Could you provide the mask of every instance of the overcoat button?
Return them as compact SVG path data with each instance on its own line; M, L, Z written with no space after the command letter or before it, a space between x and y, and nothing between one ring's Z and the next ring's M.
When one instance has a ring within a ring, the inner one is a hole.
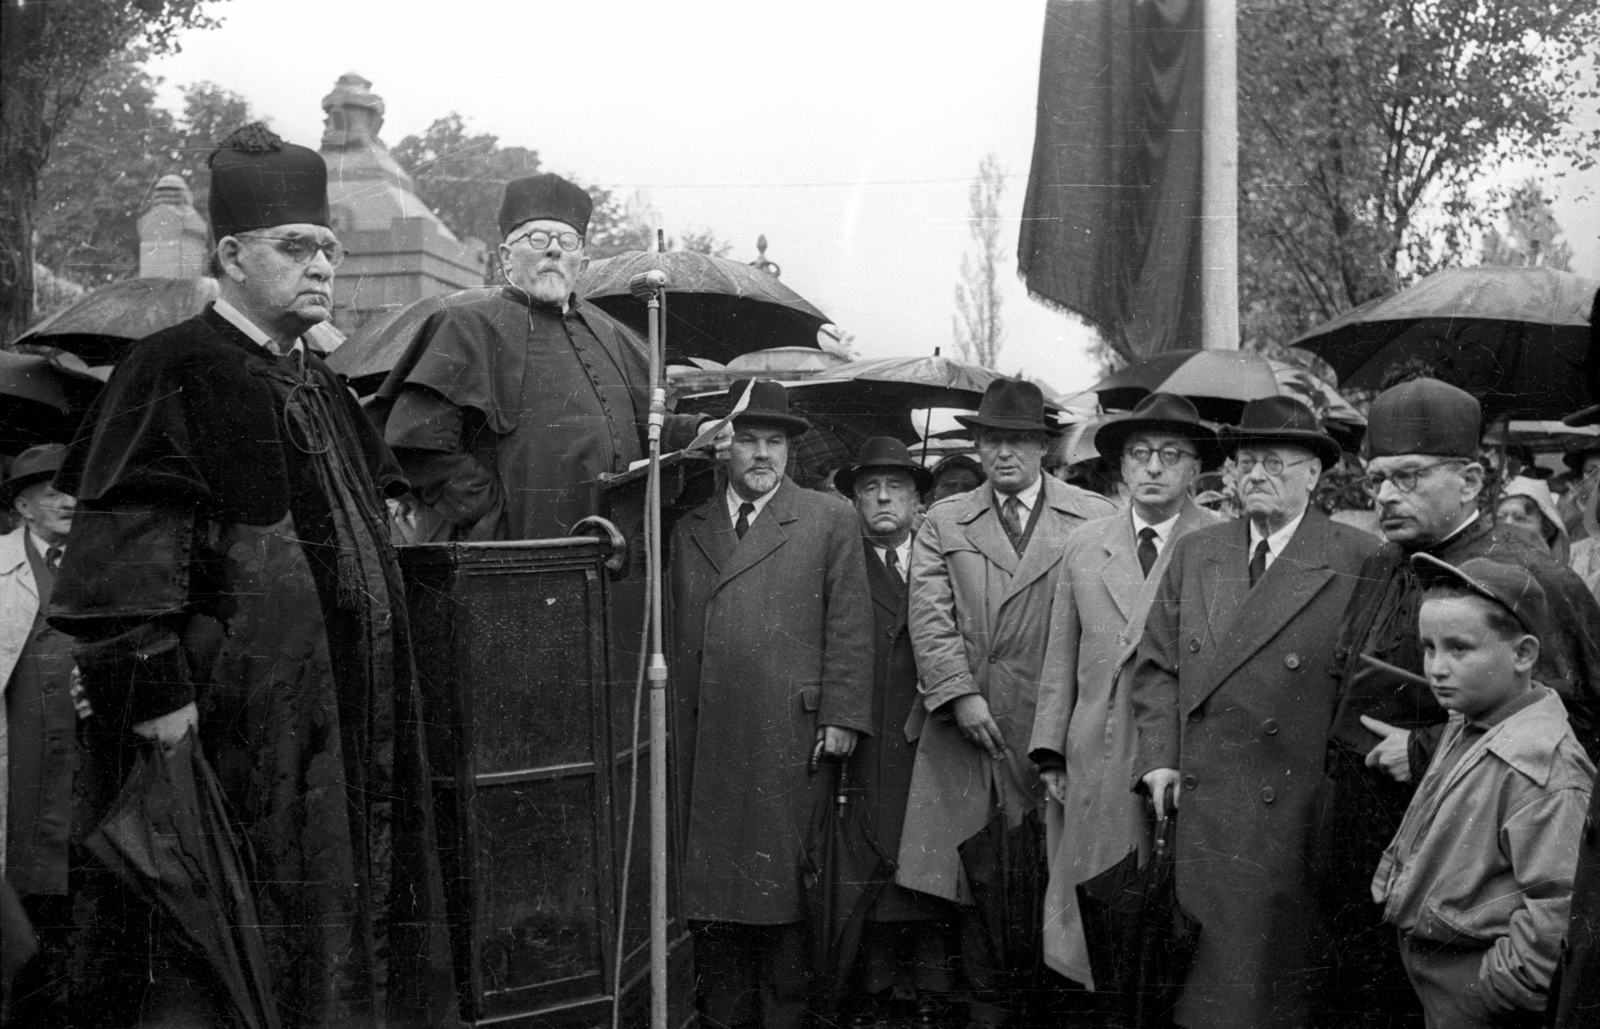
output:
M1191 639L1189 647L1192 652L1199 652L1201 648L1201 641L1197 638Z
M890 638L893 638L897 634L897 630L893 628L887 628L885 631L885 635Z
M1279 725L1275 719L1268 719L1264 720L1262 728L1267 735L1274 735L1278 733L1279 729Z
M1260 794L1261 798L1264 803L1270 804L1274 802L1276 795L1275 791L1272 787L1263 788Z
M1196 709L1188 714L1188 721L1194 725L1203 721L1204 716L1202 710Z
M1292 670L1297 669L1300 665L1301 661L1297 654L1291 653L1285 656L1284 661L1285 666Z
M992 664L998 662L998 655L990 654L987 659L988 663Z
M1185 789L1193 790L1198 787L1198 779L1194 774L1184 775L1182 782Z

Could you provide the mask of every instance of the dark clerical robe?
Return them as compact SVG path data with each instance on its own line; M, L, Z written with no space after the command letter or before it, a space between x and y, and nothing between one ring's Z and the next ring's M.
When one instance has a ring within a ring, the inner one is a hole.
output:
M637 339L621 324L575 296L565 314L557 307L534 303L520 290L509 287L489 297L443 310L431 318L380 390L375 412L419 499L446 522L451 536L476 540L549 538L568 535L579 519L601 513L597 483L601 473L620 472L645 455L649 395L647 355ZM664 428L663 451L677 449L692 441L698 417L669 415Z
M79 639L76 654L94 715L85 725L85 810L104 810L119 787L134 744L127 727L196 701L201 715L199 737L253 864L251 886L268 957L276 1007L284 1028L453 1024L456 1009L421 727L399 571L388 543L383 495L405 489L391 457L346 389L315 354L273 355L211 309L140 342L119 365L67 456L55 484L80 502L52 600L52 623ZM82 942L83 1024L126 1024L137 1017L146 963L159 987L168 975L187 976L196 993L216 995L185 941L158 915L142 915L124 892L95 889L85 899L94 913Z
M1380 857L1396 831L1440 735L1446 716L1427 688L1370 667L1360 659L1364 653L1420 676L1424 670L1416 623L1424 594L1405 551L1391 542L1367 561L1344 616L1335 660L1341 679L1332 725L1319 823L1311 850L1339 949L1332 961L1339 977L1327 1005L1328 1024L1341 1026L1388 1025L1392 1011L1416 1006L1394 942L1393 929L1382 924L1370 896L1370 885ZM1533 676L1560 694L1577 737L1592 757L1600 756L1600 606L1578 576L1549 556L1531 536L1517 529L1498 526L1481 517L1427 552L1452 565L1480 557L1527 568L1547 593L1551 618ZM1365 756L1378 739L1359 722L1361 714L1410 730L1412 782L1397 783L1385 771L1365 767Z

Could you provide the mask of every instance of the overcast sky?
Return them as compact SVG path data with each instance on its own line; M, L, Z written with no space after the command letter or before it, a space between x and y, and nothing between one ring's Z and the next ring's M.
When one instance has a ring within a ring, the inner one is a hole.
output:
M1010 174L1003 206L1007 335L1000 366L1039 376L1063 392L1083 389L1096 377L1083 352L1089 329L1030 300L1015 274L1016 229L1031 159L1043 0L949 3L817 0L783 5L730 0L536 2L469 0L422 4L385 0L230 0L212 7L223 26L183 36L181 52L152 64L174 98L177 86L207 79L240 94L287 139L315 147L322 131L321 100L344 72L359 72L387 102L383 141L392 145L453 110L468 118L470 129L539 151L546 168L628 192L643 187L670 233L708 227L734 244L733 258L752 260L757 235L765 233L784 280L856 337L863 356L952 352L953 289L969 238L965 221L968 184L985 154L993 151ZM1600 172L1556 181L1557 212L1577 253L1575 271L1600 278ZM1505 168L1508 179L1531 169Z

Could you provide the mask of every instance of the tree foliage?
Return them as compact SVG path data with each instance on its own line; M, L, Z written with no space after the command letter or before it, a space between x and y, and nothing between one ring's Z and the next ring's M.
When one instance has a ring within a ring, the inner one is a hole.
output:
M1244 341L1257 347L1284 342L1309 326L1471 256L1472 243L1496 211L1469 187L1504 160L1517 156L1564 160L1581 169L1591 167L1600 132L1587 137L1572 128L1574 111L1596 102L1595 83L1584 72L1585 51L1600 34L1597 0L1340 0L1245 0L1239 18L1240 290Z
M34 212L41 177L48 164L58 135L76 113L87 90L113 58L137 42L156 53L174 50L180 30L215 24L202 10L203 0L57 0L45 4L6 0L0 4L0 189L0 338L10 339L26 327L34 315Z
M1503 235L1495 224L1485 230L1481 253L1481 263L1486 265L1543 266L1564 271L1571 271L1572 247L1561 237L1562 231L1540 184L1535 180L1530 179L1511 191L1506 206L1506 231Z
M221 138L252 119L246 100L208 81L183 87L183 115L177 116L155 102L160 82L142 68L143 51L118 54L87 90L75 114L57 135L51 160L40 180L35 217L38 261L66 279L89 287L137 274L139 249L136 223L160 177L176 172L187 180L203 213L209 184L208 155Z
M957 314L951 319L956 346L965 359L988 368L996 368L1000 351L1004 342L1004 326L1001 309L1003 297L999 287L999 270L1001 262L999 204L1005 188L1005 172L994 153L984 156L969 190L968 224L975 249L963 255L959 280L955 292Z

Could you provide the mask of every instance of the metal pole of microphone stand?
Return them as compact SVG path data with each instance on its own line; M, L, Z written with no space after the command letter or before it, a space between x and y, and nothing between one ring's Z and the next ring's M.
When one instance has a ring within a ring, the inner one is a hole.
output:
M650 609L650 653L646 676L650 687L651 851L650 959L651 963L651 1029L666 1029L668 1017L667 938L667 667L664 655L661 514L661 439L665 413L665 390L663 382L662 309L664 287L652 288L647 299L650 349L649 470L647 490L647 520Z

